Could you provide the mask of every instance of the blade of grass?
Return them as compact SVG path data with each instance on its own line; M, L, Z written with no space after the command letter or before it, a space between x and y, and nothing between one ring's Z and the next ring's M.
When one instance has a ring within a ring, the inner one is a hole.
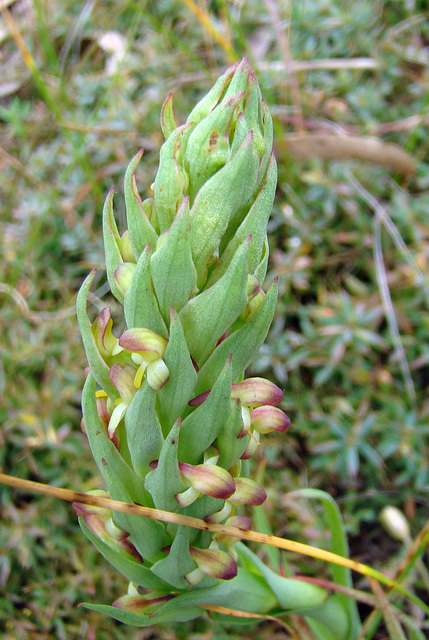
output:
M403 581L407 576L416 562L421 556L429 543L429 519L416 538L406 555L398 567L395 573L394 580L397 584ZM358 640L371 640L381 620L381 614L377 611L373 611L368 617L364 624L361 638ZM390 588L387 597L390 598L396 595L395 591Z
M175 513L104 498L23 479L0 473L0 483L29 491L33 491L58 498L70 502L77 502L94 505L129 514L136 515L175 524L180 524L201 530L233 536L241 539L269 545L346 567L362 575L376 579L381 583L396 590L418 606L429 616L429 607L418 597L387 576L366 565L308 545L266 534L249 530L243 531L235 527L216 524L210 524L200 519Z
M222 48L227 56L228 61L232 63L235 62L238 57L231 43L227 41L223 35L216 29L208 13L204 11L192 0L182 0L198 19L202 25Z
M349 548L340 510L338 506L330 494L317 489L306 488L289 493L287 496L292 498L301 497L308 499L314 499L322 501L324 508L323 514L326 519L331 535L330 547L337 554L344 557L349 557ZM360 622L356 602L344 594L340 594L339 597L344 607L348 612L354 634L360 629ZM352 588L353 584L350 570L344 566L332 565L332 574L335 582L348 588Z
M37 22L38 35L41 43L48 66L48 67L52 73L56 74L59 79L62 80L61 68L60 67L58 57L51 39L45 20L45 8L39 0L33 0Z
M379 610L382 615L391 640L407 640L402 628L393 611L388 599L378 582L369 577L369 582L377 601Z

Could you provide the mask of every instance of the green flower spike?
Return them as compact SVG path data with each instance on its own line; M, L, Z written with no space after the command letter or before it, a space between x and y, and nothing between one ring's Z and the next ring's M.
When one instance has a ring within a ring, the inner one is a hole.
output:
M273 203L277 178L271 117L246 57L226 71L192 111L184 125L176 126L170 94L162 107L161 125L165 138L151 197L141 200L134 174L144 151L138 151L126 171L124 184L127 230L119 233L113 212L113 188L109 191L103 211L103 233L108 281L124 315L113 320L110 307L105 307L92 324L87 313L87 299L95 271L88 276L77 297L77 315L89 366L82 399L84 431L111 498L217 522L226 521L244 529L251 526L240 505L260 505L266 498L265 490L248 477L247 459L256 451L260 435L275 430L281 436L290 423L279 407L283 393L275 384L260 378L243 379L245 370L264 341L273 318L277 299L277 280L266 290L262 289L268 262L267 224ZM202 615L201 605L215 604L262 614L280 607L284 587L274 588L255 558L231 536L214 537L210 533L121 513L95 513L82 506L76 508L83 531L96 547L134 586L112 605L84 605L136 626L191 619ZM314 608L314 585L300 584L300 590L309 592L308 608ZM295 607L291 588L290 610ZM302 594L296 607L303 608Z

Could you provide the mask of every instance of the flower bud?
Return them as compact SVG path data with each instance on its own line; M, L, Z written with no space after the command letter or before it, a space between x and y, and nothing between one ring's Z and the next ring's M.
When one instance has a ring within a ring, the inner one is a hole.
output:
M254 481L248 478L235 478L236 491L227 499L233 504L245 504L255 506L261 505L265 500L267 496L264 489Z
M280 403L283 396L281 389L271 382L262 378L255 377L246 379L239 383L233 384L231 397L234 399L239 398L243 404L250 405L259 405L266 404L274 406L278 406Z
M122 262L117 268L114 272L114 278L117 286L123 295L125 295L129 289L131 285L132 278L135 271L136 267L135 263L129 262Z
M259 446L260 442L259 438L259 434L256 430L252 432L249 432L249 440L245 450L241 456L241 459L244 460L250 459L256 452Z
M394 506L385 506L380 513L380 520L383 526L390 536L395 539L405 543L409 542L411 538L409 523L402 512Z
M246 531L251 529L252 524L251 519L245 516L239 515L234 515L225 521L225 526L235 527L241 530ZM225 547L230 547L234 545L240 539L236 536L220 533L221 534L216 534L216 541L220 544Z
M103 308L92 325L91 329L99 352L105 360L111 356L118 343L118 339L112 334L112 328L113 322L111 318L111 308L107 306L108 307Z
M225 580L229 580L233 578L237 575L237 565L233 557L224 551L217 549L200 549L190 546L189 549L191 557L201 572L212 577Z
M233 479L230 475L227 470L212 464L191 465L179 461L179 468L181 476L195 489L203 493L219 499L225 499L231 496L235 490L235 484Z
M148 615L154 609L176 597L174 594L171 594L160 596L153 598L146 598L140 595L127 595L129 594L120 597L112 603L112 606L131 613L142 614Z
M273 431L277 431L285 434L290 424L290 420L283 411L275 407L267 405L262 405L252 410L250 413L251 424L253 428L261 434L265 434Z

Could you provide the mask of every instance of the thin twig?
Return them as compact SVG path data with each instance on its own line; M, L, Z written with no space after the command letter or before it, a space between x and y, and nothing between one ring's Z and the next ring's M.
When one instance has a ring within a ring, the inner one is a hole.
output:
M396 570L393 578L395 582L402 582L407 575L418 558L420 557L422 550L426 548L429 543L429 519L417 536ZM377 628L381 618L380 612L374 609L366 620L363 626L362 632L358 640L370 640L373 636L373 634ZM391 598L396 594L389 588L387 592L387 598Z
M192 0L183 0L184 4L190 9L202 24L223 49L226 54L229 61L231 62L235 62L236 56L235 52L231 44L225 38L215 27L212 22L209 15L204 11Z
M244 531L234 527L218 524L210 524L200 519L175 513L123 502L35 482L0 473L0 483L20 489L37 492L67 501L93 505L128 514L140 516L168 523L178 524L214 533L219 533L230 536L272 546L319 559L348 568L360 574L373 578L379 582L399 592L418 606L429 615L429 607L419 598L385 575L366 565L325 550L315 548L305 544L250 530Z
M396 352L398 356L407 391L411 402L415 407L416 403L416 394L408 362L406 356L399 330L394 308L389 290L383 256L381 240L381 222L379 217L375 217L373 223L374 228L373 239L373 247L376 272L380 293L393 342L394 342Z
M353 175L348 169L345 172L351 184L366 202L384 225L391 236L398 249L403 255L410 268L413 272L418 286L424 283L429 284L424 273L419 268L396 226L387 213L385 209L365 188Z

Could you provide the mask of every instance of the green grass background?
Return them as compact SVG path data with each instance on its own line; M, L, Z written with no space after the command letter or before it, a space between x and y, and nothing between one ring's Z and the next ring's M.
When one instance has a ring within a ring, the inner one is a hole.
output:
M271 378L286 390L283 406L293 422L287 435L265 437L254 470L264 475L269 497L264 511L275 533L320 546L328 545L322 512L313 504L288 497L288 492L308 486L327 490L338 500L351 541L351 556L385 571L394 571L404 550L383 531L377 516L385 504L396 505L406 513L414 536L424 524L429 502L428 422L429 248L429 23L426 2L297 0L200 1L197 6L209 16L212 34L183 0L133 1L22 0L4 3L31 56L25 61L3 13L0 25L0 467L4 473L83 491L102 487L80 426L80 394L86 364L74 312L75 295L86 273L96 265L100 271L92 299L94 315L108 297L105 281L101 232L101 211L106 190L114 183L119 224L124 222L122 182L127 162L142 145L146 151L137 175L141 193L147 192L154 179L162 137L159 125L159 109L168 92L174 92L176 117L180 122L232 60L248 54L274 118L279 155L279 187L270 226L271 259L269 275L279 274L281 293L273 328L251 371ZM0 631L6 640L183 638L274 637L276 629L268 622L251 631L230 631L219 622L207 619L176 627L137 631L76 607L81 600L109 603L126 591L126 584L83 538L70 505L0 487ZM294 159L285 149L288 136L303 130L310 136L318 132L376 137L403 147L415 159L416 173L412 176L357 160ZM329 568L306 558L288 557L297 573L329 577ZM327 69L308 68L287 73L291 61L309 62L330 59ZM350 58L370 58L360 70L345 67ZM422 597L425 593L418 577L412 575L410 583Z

